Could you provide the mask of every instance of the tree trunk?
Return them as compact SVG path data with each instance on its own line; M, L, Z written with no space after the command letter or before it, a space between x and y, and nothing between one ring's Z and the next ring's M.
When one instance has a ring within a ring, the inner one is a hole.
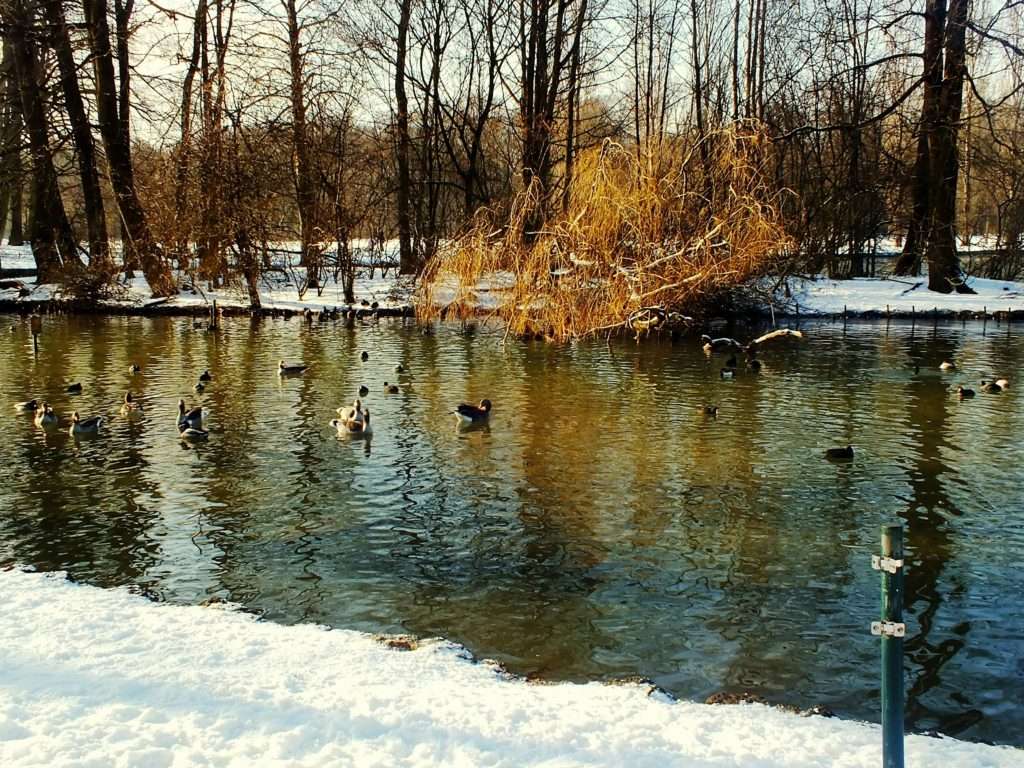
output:
M182 90L180 125L180 139L176 157L175 180L175 223L178 258L182 267L186 267L191 236L190 222L192 218L189 209L189 172L192 137L192 101L194 81L199 65L202 38L206 23L206 0L200 0L196 10L193 31L193 45L188 67L183 81Z
M399 0L399 17L397 35L397 44L394 86L395 90L396 106L397 153L396 157L398 174L397 185L397 221L399 233L400 259L400 274L415 274L418 270L418 263L414 252L411 222L410 136L409 131L408 101L405 87L407 46L412 0Z
M298 19L295 0L283 0L287 16L288 38L288 52L290 71L290 101L292 120L292 147L294 158L294 177L300 229L301 254L300 263L307 271L307 284L319 279L319 256L314 245L316 214L316 198L308 143L306 119L303 56L300 37L301 30Z
M32 249L37 265L39 282L52 282L60 279L65 272L80 267L75 239L59 192L58 181L49 144L49 126L43 96L45 92L41 67L35 44L27 33L32 24L31 15L23 0L15 0L9 5L12 18L7 31L8 39L11 43L21 100L22 112L29 141L33 185L31 239Z
M3 154L3 174L4 187L3 196L0 200L0 235L2 235L2 225L10 212L10 229L8 239L10 245L20 246L24 243L22 212L23 167L21 153L23 126L19 83L15 67L14 54L10 40L5 37L3 45L2 75L3 79L3 109L4 119L2 136Z
M124 120L128 113L121 113L113 62L106 0L85 0L84 4L95 74L96 101L100 132L103 140L110 173L110 178L127 238L123 245L126 263L136 257L154 296L169 296L176 292L173 278L150 231L146 215L136 190L133 171L129 136L124 131Z
M115 270L110 256L104 204L102 194L95 147L87 114L83 102L77 72L77 68L66 23L62 0L48 0L45 5L47 17L53 33L53 43L56 54L61 81L61 87L77 156L87 222L90 259L90 269L97 274L113 276Z

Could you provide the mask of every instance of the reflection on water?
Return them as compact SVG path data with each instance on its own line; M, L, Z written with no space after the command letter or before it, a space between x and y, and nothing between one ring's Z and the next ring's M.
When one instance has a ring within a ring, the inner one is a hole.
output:
M1024 450L1019 439L1024 409L1017 390L960 403L954 385L1018 373L1024 352L1020 337L956 327L816 326L803 345L765 352L763 374L724 382L695 342L502 346L500 334L444 326L428 337L399 322L357 328L278 321L227 320L219 335L194 331L186 319L73 318L48 320L36 359L26 323L10 317L15 329L0 336L0 401L48 397L60 413L104 414L110 420L95 440L42 432L8 407L0 450L0 560L69 571L74 578L103 585L134 584L155 598L195 603L217 594L278 620L446 636L527 676L579 680L644 675L681 697L700 699L721 689L756 691L771 701L830 707L841 715L878 720L878 645L866 629L878 610L878 577L868 567L883 522L899 517L908 525L908 726L1004 743L1024 744L1024 614L1017 607L1024 585ZM375 429L371 440L339 438L328 424L338 406L351 401L364 383ZM191 445L177 439L174 420L179 396L208 408L210 441ZM496 403L491 425L460 433L450 410L459 402L487 396ZM129 386L145 407L141 420L119 417L118 404ZM280 379L275 368L280 358L311 363L307 376ZM857 449L853 463L826 463L823 449L849 443ZM191 393L196 376L208 367L214 377L202 396ZM941 374L937 365L948 357L961 363L962 374ZM382 383L398 377L401 393L386 395ZM84 382L82 395L63 392L71 381ZM700 408L719 405L717 420Z

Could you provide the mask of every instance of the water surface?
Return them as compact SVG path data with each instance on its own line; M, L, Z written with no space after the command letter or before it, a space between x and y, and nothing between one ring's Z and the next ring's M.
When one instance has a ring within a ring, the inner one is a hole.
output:
M1024 465L1022 388L960 403L953 393L956 383L1017 374L1024 359L1024 338L999 326L810 325L807 342L766 351L761 375L720 381L721 356L708 360L695 343L501 344L500 332L442 324L429 336L399 320L349 329L342 324L305 326L297 320L226 320L219 335L195 331L188 319L48 318L36 357L26 322L7 316L0 337L0 402L47 396L60 413L105 414L110 420L95 440L44 433L8 406L0 449L0 561L17 561L102 586L133 584L155 598L193 604L217 595L259 611L269 619L451 638L521 674L552 680L586 680L644 676L683 698L701 699L718 690L756 692L772 702L825 706L844 716L878 721L878 642L867 630L878 614L878 575L869 568L882 523L901 519L908 528L907 727L1024 746ZM370 442L338 439L326 422L365 383L376 432ZM209 409L210 442L190 447L176 439L175 408L179 396ZM496 403L489 428L460 433L450 412L458 402L483 397ZM143 420L130 422L116 412L127 387L145 404ZM311 363L307 376L282 381L274 372L279 358ZM856 460L838 465L822 459L825 447L854 444ZM208 367L214 378L203 395L191 394L196 376ZM384 394L383 381L408 383L399 395ZM956 359L961 373L940 374L943 359ZM717 420L699 413L705 403L721 407ZM72 380L84 383L82 395L62 392Z

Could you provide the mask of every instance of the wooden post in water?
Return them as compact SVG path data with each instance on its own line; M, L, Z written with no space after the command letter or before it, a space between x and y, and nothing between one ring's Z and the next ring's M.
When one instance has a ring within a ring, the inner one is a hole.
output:
M987 306L983 306L983 336L986 335L987 323Z
M34 313L30 318L30 327L32 335L34 355L38 357L38 337L41 332L42 325L40 316Z
M903 639L905 635L905 625L902 620L904 591L903 528L901 524L888 524L881 527L881 556L872 557L872 567L881 572L881 621L871 623L872 634L881 637L881 715L883 731L883 768L904 768L904 691L903 668Z

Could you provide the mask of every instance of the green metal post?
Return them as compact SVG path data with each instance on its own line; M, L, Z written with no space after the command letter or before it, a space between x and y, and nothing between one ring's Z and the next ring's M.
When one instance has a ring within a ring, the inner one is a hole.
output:
M882 525L881 532L881 650L882 672L881 687L883 742L883 768L904 768L904 691L903 668L903 636L905 631L903 621L904 576L902 563L903 559L903 525Z

